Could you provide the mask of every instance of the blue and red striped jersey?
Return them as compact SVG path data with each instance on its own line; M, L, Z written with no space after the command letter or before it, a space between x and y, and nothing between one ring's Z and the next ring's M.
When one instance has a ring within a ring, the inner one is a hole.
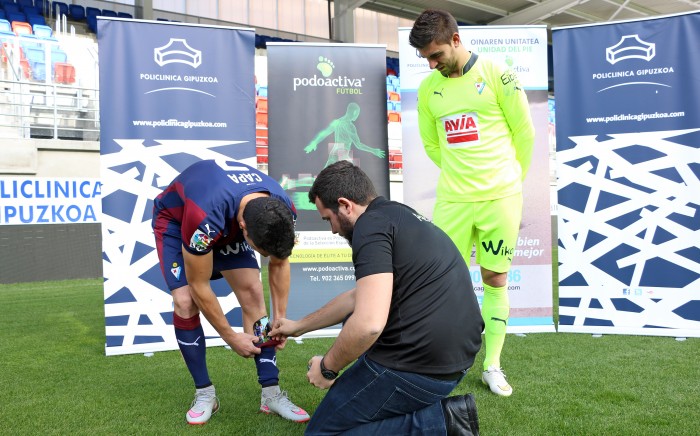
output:
M266 192L285 203L290 209L295 220L297 216L296 210L292 202L280 185L273 179L253 167L234 161L221 162L212 160L203 160L188 167L170 183L154 201L153 220L154 233L180 236L185 248L193 254L205 254L215 248L244 240L237 218L241 201L245 195L257 192Z

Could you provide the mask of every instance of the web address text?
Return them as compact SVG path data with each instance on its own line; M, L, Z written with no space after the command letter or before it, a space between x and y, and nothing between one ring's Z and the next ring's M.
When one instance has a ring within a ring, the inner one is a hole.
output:
M227 122L192 121L191 120L183 121L172 119L166 120L133 120L133 126L158 127L179 127L188 129L196 127L211 128L227 128Z
M663 112L655 112L653 113L627 114L620 114L603 117L586 117L586 123L604 123L624 121L645 121L651 119L685 117L685 112L673 112L669 113Z

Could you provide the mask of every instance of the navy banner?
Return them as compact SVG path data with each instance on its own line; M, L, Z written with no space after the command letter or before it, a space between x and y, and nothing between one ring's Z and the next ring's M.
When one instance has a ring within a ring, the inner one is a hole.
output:
M559 267L560 331L681 336L700 336L700 253L697 236L700 226L700 55L696 46L700 36L700 12L645 20L553 29L554 73L556 80L556 133L558 172Z
M172 299L161 275L151 225L153 200L170 181L189 165L203 159L236 160L255 166L254 57L254 30L197 26L158 22L99 18L98 22L100 79L102 214L106 355L176 349L172 320ZM212 282L213 287L232 326L241 328L240 305L224 283ZM215 330L203 320L207 337L217 337ZM224 345L221 339L208 340L207 345Z
M291 288L287 314L289 318L297 319L319 308L337 295L356 286L350 247L343 237L332 235L328 223L322 220L314 205L308 201L308 192L317 174L328 165L339 160L350 160L363 169L373 181L379 195L389 198L389 175L387 155L387 123L386 48L382 45L268 43L269 159L269 174L279 181L293 200L298 211L297 242L291 259ZM326 329L321 335L332 334L333 329Z

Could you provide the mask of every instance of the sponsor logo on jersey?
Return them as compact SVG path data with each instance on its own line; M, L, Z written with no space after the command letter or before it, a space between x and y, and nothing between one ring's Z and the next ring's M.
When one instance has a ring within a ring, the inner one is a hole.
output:
M211 224L207 223L205 225L207 235L217 234L215 230L211 230L210 225Z
M483 248L485 252L490 253L495 256L501 256L506 257L511 262L513 257L514 252L514 248L506 246L501 238L496 245L493 240L489 240L488 242L484 241L481 242Z
M448 147L463 147L477 144L479 140L479 135L478 118L476 112L468 112L470 113L458 114L442 118L443 125L446 133Z
M198 251L206 251L209 247L213 240L210 236L203 232L199 229L196 229L190 240L190 247Z
M241 243L236 242L235 244L229 244L219 250L219 254L226 256L232 254L236 255L237 254L245 252L255 257L254 250L245 242L239 242Z

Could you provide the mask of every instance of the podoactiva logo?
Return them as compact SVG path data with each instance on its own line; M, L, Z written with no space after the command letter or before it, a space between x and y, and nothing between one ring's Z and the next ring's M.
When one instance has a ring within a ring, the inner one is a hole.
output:
M313 87L336 87L336 94L362 94L362 88L365 78L355 78L342 75L334 76L333 74L336 67L334 63L331 59L324 56L319 56L316 65L317 74L309 77L293 77L293 90L296 91L300 88Z

